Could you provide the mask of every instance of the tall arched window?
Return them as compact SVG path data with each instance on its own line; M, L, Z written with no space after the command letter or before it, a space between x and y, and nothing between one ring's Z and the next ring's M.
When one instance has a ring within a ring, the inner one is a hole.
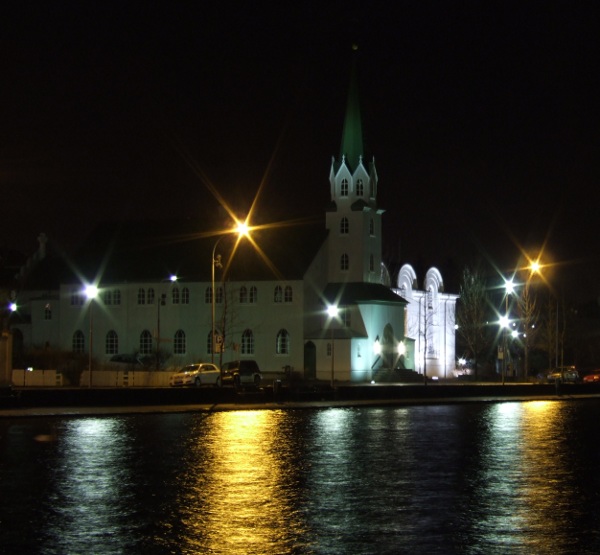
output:
M146 301L145 295L145 291L143 288L139 288L138 291L137 300L137 304L140 305L145 305Z
M356 192L357 196L361 196L362 197L364 193L364 186L363 181L362 179L358 179L356 185Z
M249 296L249 302L252 304L257 303L257 295L258 295L256 286L252 286L250 287Z
M182 290L181 299L181 303L187 305L190 303L190 293L189 288L185 287Z
M239 301L242 305L248 302L248 292L247 287L243 286L240 288Z
M155 292L154 288L149 288L147 292L147 304L154 304L155 294Z
M349 268L349 259L348 255L345 253L341 255L340 262L340 269L346 272Z
M105 354L118 354L118 335L114 330L110 330L107 334L105 340Z
M174 354L178 354L180 355L186 353L186 336L184 331L180 329L181 330L177 330L174 336L173 346L173 350Z
M145 329L140 335L140 354L152 354L152 341L153 343L151 332Z
M281 303L283 299L283 292L281 286L276 286L274 290L274 302L277 303Z
M247 329L242 333L241 352L243 354L250 355L254 354L254 338L252 330Z
M347 197L348 195L348 181L345 177L341 182L341 196L343 197Z
M74 332L72 339L72 345L73 353L81 354L84 353L85 345L85 338L83 333L80 329Z
M180 291L178 287L174 287L172 290L172 304L179 304L180 302Z
M348 234L349 232L349 222L347 217L343 217L340 222L340 234Z
M293 300L293 291L292 287L288 285L288 286L285 287L284 294L284 302L287 303L291 303Z
M277 333L276 344L276 354L285 355L289 354L290 342L289 334L287 330L282 329Z

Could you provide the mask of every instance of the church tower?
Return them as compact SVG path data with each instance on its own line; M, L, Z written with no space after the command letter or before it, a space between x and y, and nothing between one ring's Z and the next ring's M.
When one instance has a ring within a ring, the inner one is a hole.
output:
M382 226L381 222L383 211L377 208L377 185L378 181L374 158L368 162L365 157L359 101L356 65L356 58L353 63L339 159L332 158L330 177L331 203L326 215L326 227L329 231L328 246L328 282L333 283L354 282L381 283L381 244Z

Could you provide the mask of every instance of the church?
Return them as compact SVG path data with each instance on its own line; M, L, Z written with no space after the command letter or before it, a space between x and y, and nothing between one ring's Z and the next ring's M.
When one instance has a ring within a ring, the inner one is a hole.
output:
M455 365L455 314L457 295L446 293L441 273L434 267L420 278L409 264L402 266L394 284L382 256L382 208L378 204L378 177L374 159L365 158L356 74L353 70L346 111L339 158L333 158L329 175L330 201L318 222L276 227L250 225L247 237L231 232L233 226L243 220L230 217L207 230L198 221L104 222L85 242L68 275L62 275L58 291L38 286L18 289L16 302L23 317L13 322L12 331L16 350L53 349L88 356L93 370L114 369L124 361L139 363L148 370L174 370L191 362L212 361L218 364L237 359L255 359L265 376L274 378L291 372L304 379L336 383L394 382L400 370L431 379L451 378ZM45 240L42 235L35 264L43 264ZM91 284L99 294L88 299L84 291ZM216 210L207 205L207 222Z

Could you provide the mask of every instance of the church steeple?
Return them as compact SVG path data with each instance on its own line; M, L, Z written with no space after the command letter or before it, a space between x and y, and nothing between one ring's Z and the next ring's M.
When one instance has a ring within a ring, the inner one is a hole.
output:
M363 142L362 125L359 102L358 85L356 65L356 57L354 57L351 72L350 88L348 97L342 137L340 156L340 162L345 158L347 164L352 172L356 169L361 158L364 154ZM353 50L358 49L354 45Z

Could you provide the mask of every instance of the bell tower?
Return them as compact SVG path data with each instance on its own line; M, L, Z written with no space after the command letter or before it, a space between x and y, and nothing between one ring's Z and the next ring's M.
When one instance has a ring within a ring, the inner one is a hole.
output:
M326 214L326 227L329 231L328 242L328 282L358 282L381 283L381 241L382 227L381 222L383 211L377 207L377 190L378 180L374 159L366 160L363 141L362 123L359 103L356 55L357 48L353 46L353 63L339 158L332 157L332 161L329 179L330 183L331 203Z

